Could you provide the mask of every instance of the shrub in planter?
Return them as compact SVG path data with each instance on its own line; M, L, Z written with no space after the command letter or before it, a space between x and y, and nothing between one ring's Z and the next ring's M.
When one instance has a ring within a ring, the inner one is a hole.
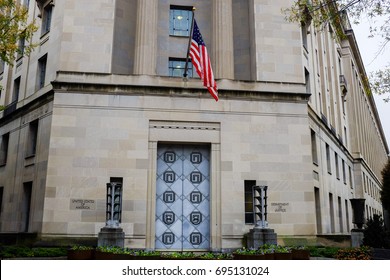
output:
M292 253L290 248L288 247L280 246L276 246L274 252L274 259L277 260L291 260L292 258Z
M94 259L94 252L95 252L94 248L89 246L75 245L70 248L67 253L67 258L70 260L90 260Z
M112 259L117 260L125 260L136 259L135 253L136 252L128 248L122 248L114 247L112 250Z
M231 259L234 257L230 254L222 253L218 253L209 252L199 255L199 259L206 260L214 260Z
M273 250L268 249L270 248L265 248L253 249L241 248L243 249L238 249L232 253L233 257L233 259L240 260L259 260L274 259L274 257Z
M295 260L309 260L310 258L310 252L308 248L303 246L297 246L299 247L292 248L291 253L292 251L292 259Z
M167 259L180 259L184 260L197 259L197 256L192 252L174 252L170 253L162 255L162 258Z
M339 249L335 257L339 260L368 260L372 259L372 252L369 246L363 246L359 248L353 248Z
M115 258L114 253L115 251L118 255L119 251L123 249L119 247L109 246L100 246L96 248L95 255L95 259L98 260L114 260Z
M154 260L161 259L161 253L157 251L147 250L134 250L134 256L135 259L144 260Z

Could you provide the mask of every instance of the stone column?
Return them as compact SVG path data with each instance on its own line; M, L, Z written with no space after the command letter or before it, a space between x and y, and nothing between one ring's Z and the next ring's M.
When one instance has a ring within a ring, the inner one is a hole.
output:
M137 12L135 50L134 73L135 74L155 75L156 73L157 39L157 30L158 8L158 0L138 0L137 8Z
M232 7L232 0L213 0L213 50L211 58L213 62L213 70L215 78L218 79L222 78L227 79L234 79L234 67L233 44L233 30Z

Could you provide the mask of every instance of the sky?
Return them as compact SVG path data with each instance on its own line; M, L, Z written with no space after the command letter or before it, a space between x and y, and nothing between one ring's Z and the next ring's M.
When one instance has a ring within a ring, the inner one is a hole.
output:
M354 33L359 47L360 53L364 62L365 68L368 75L372 72L377 70L382 69L386 66L390 67L390 42L387 46L384 51L378 54L379 50L380 43L382 42L382 38L369 38L369 25L367 20L362 20L359 25L353 25ZM376 105L381 121L382 126L386 136L387 143L390 149L390 102L385 103L382 96L374 95ZM389 97L390 93L389 93L384 96Z

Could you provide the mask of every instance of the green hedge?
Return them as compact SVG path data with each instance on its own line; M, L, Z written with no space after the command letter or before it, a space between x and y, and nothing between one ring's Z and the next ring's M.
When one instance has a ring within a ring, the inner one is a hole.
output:
M0 257L3 258L12 258L35 257L62 257L67 256L67 250L64 248L49 248L39 247L33 248L21 246L0 246Z

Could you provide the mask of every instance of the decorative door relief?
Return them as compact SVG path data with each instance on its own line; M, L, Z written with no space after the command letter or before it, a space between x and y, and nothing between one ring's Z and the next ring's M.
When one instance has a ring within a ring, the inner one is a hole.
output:
M156 249L174 249L178 250L189 249L209 249L210 245L210 216L209 203L210 199L209 156L210 153L208 147L184 146L174 146L162 145L158 147L157 158L156 206L156 228L155 245Z

